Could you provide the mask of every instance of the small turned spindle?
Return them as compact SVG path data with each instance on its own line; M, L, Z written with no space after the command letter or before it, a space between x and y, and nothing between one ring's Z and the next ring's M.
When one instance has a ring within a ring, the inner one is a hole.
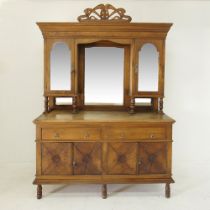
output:
M163 98L160 98L159 101L159 112L162 113L163 113Z
M151 103L152 108L154 112L158 112L159 111L158 108L158 98L152 98Z
M45 98L44 105L44 113L48 113L48 107L49 99L46 95L44 98Z
M77 96L75 96L74 95L72 104L73 112L73 113L77 113Z
M135 112L135 98L131 98L130 104L130 108L129 112L130 114L134 114Z
M48 112L52 111L55 107L56 103L56 98L54 97L49 97L48 101L48 105L49 109L48 107Z

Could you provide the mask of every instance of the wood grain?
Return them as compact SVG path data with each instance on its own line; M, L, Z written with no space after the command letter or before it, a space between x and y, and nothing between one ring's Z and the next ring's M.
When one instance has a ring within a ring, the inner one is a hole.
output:
M36 176L33 183L37 185L37 199L42 198L42 184L93 183L102 184L102 197L107 198L107 183L166 183L165 193L166 197L170 197L170 183L175 182L172 178L172 126L175 121L163 112L165 61L165 42L167 34L172 24L168 23L130 23L131 17L127 16L123 8L116 8L111 5L100 4L94 8L87 8L84 15L79 17L79 23L41 22L37 23L44 38L44 113L35 119L36 129ZM84 104L85 92L85 51L86 47L115 47L124 48L123 105L107 104L98 104L88 105ZM154 92L148 91L138 91L138 74L136 70L139 64L138 55L142 47L147 42L155 45L159 54L158 85L158 91ZM63 91L50 89L51 78L50 59L51 50L56 42L65 42L71 51L70 69L71 79L71 88ZM55 105L56 97L70 97L74 99L72 105ZM151 98L151 104L135 104L135 98Z

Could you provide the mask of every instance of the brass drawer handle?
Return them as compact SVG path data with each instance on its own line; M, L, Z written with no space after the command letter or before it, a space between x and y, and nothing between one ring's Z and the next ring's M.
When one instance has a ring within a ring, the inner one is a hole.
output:
M125 137L125 133L121 133L120 136L121 139L124 139Z
M60 134L56 132L54 135L54 138L59 138L60 136Z

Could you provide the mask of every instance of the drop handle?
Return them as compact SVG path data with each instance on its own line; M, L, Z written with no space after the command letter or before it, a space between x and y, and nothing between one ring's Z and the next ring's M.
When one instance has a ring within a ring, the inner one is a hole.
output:
M73 161L72 166L75 167L76 167L77 163L76 165L76 161Z
M125 138L125 133L120 133L120 138L123 139Z
M90 135L91 134L87 133L84 135L84 139L86 139L90 137Z

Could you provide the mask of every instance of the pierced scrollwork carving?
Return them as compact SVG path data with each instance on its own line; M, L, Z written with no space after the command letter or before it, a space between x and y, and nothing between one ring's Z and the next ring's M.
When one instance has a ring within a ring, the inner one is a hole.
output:
M130 16L126 15L125 16L126 10L122 8L116 8L113 6L109 4L100 4L93 8L88 8L84 10L84 12L85 14L78 17L78 21L80 22L93 21L122 21L131 22L132 18Z

